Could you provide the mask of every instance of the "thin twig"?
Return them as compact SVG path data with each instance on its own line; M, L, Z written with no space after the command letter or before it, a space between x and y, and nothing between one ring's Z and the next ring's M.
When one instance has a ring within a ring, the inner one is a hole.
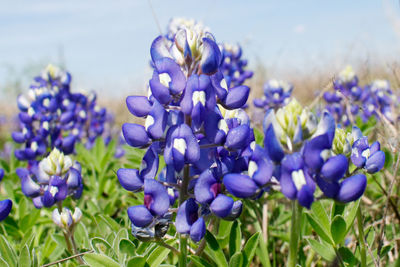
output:
M77 254L71 256L63 259L61 259L57 261L40 266L42 267L46 267L50 266L67 261L74 258L79 257L86 254L92 253L95 251L91 250L89 251L88 251Z
M309 106L310 111L320 100L323 96L323 94L329 90L330 90L334 80L335 80L335 76L330 79L329 83L326 84L323 88L318 94L317 96Z
M380 259L380 254L383 242L384 229L386 225L386 221L385 219L387 215L389 204L389 200L392 193L393 186L395 183L399 165L400 161L400 155L398 155L397 160L395 164L394 172L394 176L389 187L389 194L386 203L383 218L383 222L380 232L378 240L378 250L377 248L378 262Z

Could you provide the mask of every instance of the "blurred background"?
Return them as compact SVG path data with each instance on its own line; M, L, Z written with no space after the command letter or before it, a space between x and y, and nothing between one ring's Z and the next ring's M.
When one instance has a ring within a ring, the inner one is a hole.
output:
M149 48L153 39L166 30L169 19L176 16L196 19L210 28L218 42L240 43L245 57L249 62L249 68L256 72L251 82L252 96L261 95L263 82L271 77L292 82L295 86L294 94L307 103L316 91L325 86L335 74L347 65L352 65L361 79L368 81L377 78L387 78L394 81L395 73L400 71L398 66L400 54L400 2L396 0L370 1L361 0L319 1L314 0L294 1L231 1L209 0L195 1L129 0L107 1L103 0L79 1L75 0L65 1L44 0L40 1L21 0L17 1L3 1L0 8L0 93L0 101L3 107L1 113L11 113L16 109L15 96L28 89L30 81L49 63L57 64L67 69L73 76L73 89L97 90L99 102L107 105L116 112L126 114L124 96L135 94L144 94L147 80L151 77Z

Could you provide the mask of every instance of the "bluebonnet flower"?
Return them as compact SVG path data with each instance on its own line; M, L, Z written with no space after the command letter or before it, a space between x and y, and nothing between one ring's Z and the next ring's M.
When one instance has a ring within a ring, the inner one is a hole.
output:
M371 83L364 86L361 86L355 73L351 67L347 66L344 70L339 73L338 77L333 83L334 91L325 92L323 97L326 103L325 107L334 117L337 123L343 124L345 126L350 125L352 118L359 116L365 122L372 116L378 119L381 117L380 112L389 122L394 123L397 119L397 115L394 108L397 104L396 97L390 88L389 82L385 80L376 80Z
M242 57L242 50L241 46L237 44L233 45L228 43L224 43L219 45L222 52L222 59L221 70L226 80L228 85L238 86L244 84L245 81L253 76L253 71L247 69L248 61Z
M67 208L63 208L60 212L57 208L53 210L52 215L52 219L55 224L62 228L71 229L80 221L82 217L82 213L80 209L79 208L75 208L73 215L70 210Z
M360 168L364 168L369 173L373 173L377 172L383 168L385 161L385 154L380 148L380 143L377 141L370 145L368 143L368 138L364 136L354 142L352 151L351 160L353 164Z
M266 110L271 109L277 109L284 106L290 102L291 94L293 90L293 85L287 82L279 80L269 80L264 84L263 91L264 94L261 99L257 98L253 100L254 105L258 108L262 108Z
M61 203L66 197L71 196L77 199L81 197L83 186L81 174L81 165L77 162L73 162L69 156L64 156L64 154L55 148L48 156L38 163L35 161L30 161L27 169L23 168L19 168L15 171L21 180L21 188L24 195L31 198L35 207L39 209L43 207L50 207L57 203Z
M163 237L172 221L172 212L177 211L175 223L176 229L180 234L189 235L196 242L202 239L206 231L206 223L212 215L228 220L233 220L241 214L242 202L233 200L223 186L223 176L228 173L239 173L245 170L254 148L254 134L248 117L241 107L245 106L249 93L249 88L243 85L229 86L221 68L222 55L214 37L199 26L190 24L177 27L175 34L169 39L163 36L156 38L151 47L153 74L149 82L149 96L129 96L126 100L127 108L134 116L146 118L144 124L126 123L122 126L122 133L128 145L147 149L142 161L140 169L118 169L117 174L120 183L126 190L134 192L144 191L144 204L128 208L128 215L132 224L132 233L143 241ZM166 166L158 173L161 154ZM179 197L178 209L172 208Z
M12 206L12 202L10 199L0 200L0 221L1 221L8 217L9 213L11 212ZM2 169L0 169L0 183L4 176L4 170Z
M324 111L319 122L317 122L316 115L301 106L296 100L292 99L286 106L277 110L269 109L266 113L264 121L264 148L256 147L252 153L251 159L255 158L259 161L250 160L247 171L233 174L229 173L224 176L224 184L229 192L238 197L245 198L255 198L260 196L263 192L278 188L287 198L298 201L300 205L309 209L316 198L317 187L326 197L345 203L356 200L361 197L365 190L367 182L365 175L358 171L362 168L371 173L378 171L384 166L384 153L379 150L379 144L375 143L370 147L358 128L354 127L351 133L347 132L343 129L336 127L334 118L328 111ZM359 168L350 175L349 166L350 158ZM261 179L257 178L259 172Z
M50 65L42 72L41 76L36 77L30 87L29 92L25 95L20 95L17 100L18 107L20 111L18 115L20 123L20 130L12 133L14 141L21 144L24 144L22 148L15 150L15 156L20 160L32 160L47 153L53 148L57 148L66 154L74 153L74 146L76 142L93 143L95 139L103 134L107 111L96 104L96 95L93 93L88 94L84 93L74 93L70 91L71 76L69 73L61 70L54 66Z

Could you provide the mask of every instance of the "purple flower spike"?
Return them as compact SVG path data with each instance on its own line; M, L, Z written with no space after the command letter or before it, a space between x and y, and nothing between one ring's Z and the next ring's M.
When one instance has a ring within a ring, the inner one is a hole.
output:
M165 57L171 57L170 53L169 52L167 41L165 37L162 36L158 36L153 42L151 46L150 52L153 61L156 61Z
M310 209L313 202L314 201L313 190L309 189L311 188L307 186L303 186L298 193L297 197L299 204L307 208L308 209Z
M340 155L335 156L328 159L324 164L321 169L321 175L326 179L331 182L335 182L339 180L343 177L346 172L348 168L348 163L347 159L344 155L340 154Z
M21 180L21 189L24 194L25 195L29 197L35 197L39 196L40 192L40 186L32 180L32 179L27 171L25 173L25 169L18 168L17 171L16 171Z
M162 58L156 61L155 62L155 68L158 74L158 76L163 75L169 80L166 87L168 87L172 94L177 94L183 91L186 85L186 79L178 64L172 59L170 58Z
M190 235L191 239L195 242L199 242L204 236L206 232L206 226L203 217L198 218L193 224L190 229Z
M5 169L0 169L0 180L1 182L3 178L5 173L4 170Z
M153 220L153 216L147 208L143 205L139 205L137 206L133 206L128 208L128 216L131 221L135 226L140 227L145 227L149 225Z
M153 179L145 179L144 182L144 205L149 209L152 214L161 216L165 214L168 210L169 206L169 197L166 188L157 181Z
M124 123L122 127L122 131L125 139L128 144L133 147L141 147L147 145L150 141L149 137L144 127L141 125L136 124L132 123Z
M222 194L220 194L214 199L210 206L211 211L216 215L221 218L227 217L230 214L233 207L234 202L232 198L224 195Z
M243 107L246 103L249 95L250 88L246 86L243 85L235 87L229 89L226 97L222 102L225 107L229 109L235 109Z
M280 162L283 159L284 155L284 151L279 141L276 136L273 125L271 123L267 129L265 133L264 144L264 146L269 156L272 160L276 162Z
M330 198L336 198L336 196L340 188L340 186L338 182L331 182L327 181L319 176L317 176L316 181L318 185L318 186L324 194L326 196Z
M145 128L149 135L152 139L160 139L163 135L167 124L168 116L167 112L165 110L161 104L156 101L153 104L153 106L146 119L145 126Z
M178 210L176 218L176 222L175 224L177 232L181 233L182 234L187 234L189 233L192 226L198 219L198 206L193 198L189 198L181 204Z
M367 184L367 180L365 175L361 174L357 174L353 176L346 179L340 184L340 188L338 193L336 197L337 200L341 202L346 203L353 201L354 201L360 198L364 192Z
M203 172L199 177L199 178L196 183L194 190L195 196L197 201L202 204L207 204L211 203L214 198L220 193L221 189L221 185L216 179L214 176L214 172L212 170L208 169Z
M243 149L248 143L248 138L250 134L250 128L248 125L244 124L230 130L227 135L225 143L225 146L229 149L235 150L236 149Z
M0 221L4 220L8 216L11 211L12 207L12 201L10 199L6 199L1 201L0 202Z
M226 174L223 179L224 184L227 190L233 195L237 197L243 198L247 198L252 197L257 193L258 187L256 183L249 177L249 176L241 174L231 173L230 174Z
M201 69L203 74L211 75L215 73L218 69L219 66L221 62L221 53L217 44L212 40L208 38L203 38L203 46L202 57L200 63Z
M297 153L286 155L282 161L280 182L281 186L281 192L287 197L292 200L297 199L301 205L305 207L310 208L313 201L313 194L315 189L315 185L308 172L304 165L301 153L295 152Z
M164 151L164 156L166 164L174 166L176 171L181 171L185 163L194 163L200 159L200 148L198 143L190 127L186 124L182 124L178 126L171 127L167 133L167 142L166 147Z
M144 183L140 175L139 176L139 171L135 169L124 169L122 168L117 171L117 176L120 183L125 190L132 191L134 192L142 190L143 184Z
M374 173L382 169L384 165L385 161L385 156L384 152L380 150L380 146L379 142L375 142L369 147L368 141L367 137L363 137L354 142L352 151L351 160L357 167L366 169L368 173Z
M128 109L134 116L141 117L147 116L151 110L152 106L150 102L147 97L143 96L128 96L126 99L126 104L128 108Z
M308 167L315 171L319 171L323 165L325 160L325 154L324 156L325 151L326 151L331 148L331 143L329 138L330 138L328 134L322 134L312 139L305 144L303 152L305 162Z
M383 167L385 163L385 153L382 151L378 151L374 153L367 159L365 166L365 170L366 169L368 173L375 173L381 170Z
M272 176L274 169L274 167L264 149L257 145L256 146L250 161L248 165L248 169L249 175L259 186L263 186L269 182Z

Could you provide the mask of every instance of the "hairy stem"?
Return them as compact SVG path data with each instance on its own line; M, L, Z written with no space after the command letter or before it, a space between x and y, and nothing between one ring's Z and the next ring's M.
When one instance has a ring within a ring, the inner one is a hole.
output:
M292 213L291 226L290 241L289 252L288 265L286 265L290 267L294 267L296 266L298 250L299 239L301 228L301 222L302 206L298 204L296 200L292 200Z
M360 205L357 211L357 222L358 226L359 238L358 238L361 245L360 253L361 257L361 267L366 267L366 249L364 233L363 225L363 221L361 211L361 205Z

